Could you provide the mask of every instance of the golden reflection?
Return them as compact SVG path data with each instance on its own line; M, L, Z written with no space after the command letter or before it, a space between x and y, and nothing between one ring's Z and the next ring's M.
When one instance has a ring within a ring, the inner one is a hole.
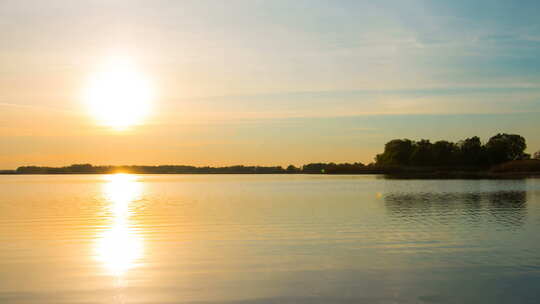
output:
M96 258L102 263L109 273L118 276L122 275L128 270L135 267L138 260L143 256L143 240L132 226L130 219L134 208L133 204L140 198L142 191L142 184L138 181L136 176L127 174L114 174L106 177L107 182L104 186L103 190L105 197L108 202L108 212L111 218L111 224L110 228L103 232L99 237L95 247L96 253Z

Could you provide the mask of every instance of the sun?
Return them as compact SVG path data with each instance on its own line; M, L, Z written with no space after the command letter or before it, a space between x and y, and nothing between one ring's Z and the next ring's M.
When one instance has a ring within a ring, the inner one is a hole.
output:
M84 94L84 101L90 114L97 120L99 124L111 127L118 130L122 130L134 125L141 123L145 117L149 114L152 97L152 92L149 81L145 77L144 73L140 72L132 61L126 58L115 58L110 60L99 69L90 79Z

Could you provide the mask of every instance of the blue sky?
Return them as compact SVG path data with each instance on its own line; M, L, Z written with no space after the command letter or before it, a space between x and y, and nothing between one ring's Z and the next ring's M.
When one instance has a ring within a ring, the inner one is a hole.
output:
M5 114L0 123L0 168L29 163L56 164L86 161L97 163L201 163L223 164L240 163L282 164L315 161L370 161L388 139L401 138L457 139L480 134L484 139L498 132L520 133L528 139L530 152L540 149L537 118L540 111L540 1L174 1L20 1L4 0L0 4L0 107ZM142 125L121 134L94 125L81 106L80 92L89 73L112 53L133 57L153 82L158 92L152 117ZM108 142L112 147L95 154L91 143ZM141 148L150 145L159 149Z

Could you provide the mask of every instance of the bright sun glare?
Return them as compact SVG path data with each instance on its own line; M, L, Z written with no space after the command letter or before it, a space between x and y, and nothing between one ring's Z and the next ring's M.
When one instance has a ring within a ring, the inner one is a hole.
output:
M111 218L111 224L109 228L101 233L97 241L95 248L97 258L111 274L118 276L122 275L128 270L136 266L136 262L142 257L143 249L143 241L136 231L133 227L130 218L134 209L132 205L140 196L142 191L140 182L138 182L136 176L125 174L115 174L106 177L106 182L103 189L104 196L108 202L108 212Z
M144 74L140 72L132 61L126 58L116 58L110 60L98 71L93 76L90 80L84 95L84 100L91 114L100 124L109 126L115 129L122 130L141 122L150 111L150 105L152 97L152 91L149 83Z

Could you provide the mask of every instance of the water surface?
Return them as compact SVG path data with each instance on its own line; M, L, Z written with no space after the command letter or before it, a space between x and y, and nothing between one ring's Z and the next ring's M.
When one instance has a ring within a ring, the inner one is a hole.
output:
M540 180L390 180L375 176L270 175L77 175L27 176L0 176L0 303L334 303L540 303Z

